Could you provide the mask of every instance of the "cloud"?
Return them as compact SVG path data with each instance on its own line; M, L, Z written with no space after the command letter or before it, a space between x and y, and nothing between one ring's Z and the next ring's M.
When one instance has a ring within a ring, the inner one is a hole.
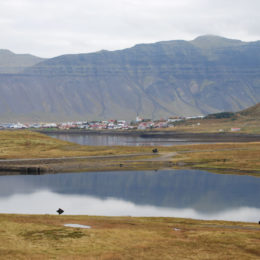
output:
M258 12L260 5L260 0L221 0L217 1L203 0L112 0L43 0L0 0L0 17L1 43L0 48L6 48L19 53L32 53L39 56L48 57L69 53L90 52L105 49L112 50L126 48L138 43L145 43L166 40L183 39L190 40L202 34L215 34L247 41L260 40L260 20Z

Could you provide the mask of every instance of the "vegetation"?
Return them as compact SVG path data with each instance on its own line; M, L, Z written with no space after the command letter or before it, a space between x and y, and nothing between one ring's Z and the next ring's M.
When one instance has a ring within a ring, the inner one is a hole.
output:
M210 114L207 116L205 117L208 119L214 119L227 118L231 118L235 116L235 113L229 112L222 112L220 113Z
M259 120L249 120L231 119L193 119L195 120L190 120L176 124L174 128L164 129L167 131L185 132L190 133L190 132L195 133L223 133L232 132L231 128L240 128L240 130L236 133L251 134L260 134L260 124ZM163 129L157 129L161 131Z
M247 117L254 118L259 120L260 116L260 102L258 103L257 104L246 109L236 113L238 116L242 116Z
M259 224L216 221L205 221L185 219L165 218L143 218L119 217L29 215L14 215L0 214L0 259L121 259L258 259L260 254L259 244L260 240ZM249 173L260 171L260 165L258 161L260 157L260 143L243 143L205 144L169 147L159 147L159 157L155 158L144 154L152 151L150 147L116 147L83 146L62 141L38 133L27 131L0 131L0 152L1 158L42 158L101 155L141 154L140 156L133 155L129 162L125 158L101 159L83 160L82 164L86 163L97 170L102 166L112 170L114 164L128 163L128 169L140 169L147 166L152 167L165 167L165 163L172 162L175 166L181 165L202 168L239 170ZM71 224L91 225L92 229L84 229L65 227L64 224ZM71 161L71 167L81 167L79 161ZM62 167L68 168L69 163Z
M113 147L103 146L84 146L64 141L49 137L46 135L38 133L25 130L18 130L16 131L0 131L0 158L4 159L25 158L54 158L61 157L84 156L107 155L114 155L135 153L148 152L152 149L145 147L126 147L128 146L121 147L117 146Z
M240 128L239 133L256 134L260 134L260 103L256 104L256 105L244 110L240 111L236 113L229 112L225 112L214 114L209 114L206 118L202 119L192 119L178 122L173 129L167 129L171 130L183 132L214 133L227 132L231 132L231 128Z
M255 172L258 176L260 173L260 142L255 142L253 143L231 143L209 144L199 144L184 146L174 147L179 154L172 160L178 163L182 162L192 166L194 168L209 169L222 170L229 171L231 174L233 170L237 173L253 173Z
M221 259L258 259L260 254L259 244L260 240L259 226L257 224L217 221L205 221L185 219L165 218L144 218L122 217L68 216L34 215L0 215L0 259L107 259ZM92 227L91 229L84 229L64 227L65 223L88 225Z
M49 137L45 135L33 132L23 130L21 131L0 131L0 159L7 159L34 158L63 158L89 156L97 156L93 158L76 158L72 160L60 160L48 162L41 159L37 162L33 161L28 162L12 161L8 165L46 167L51 171L60 172L58 171L107 170L124 170L155 169L169 167L189 167L207 169L221 170L238 173L239 172L246 174L255 174L259 175L260 171L260 142L244 143L233 143L201 144L180 146L162 147L159 148L159 153L152 154L152 147L114 146L84 146L63 141ZM98 156L107 156L100 158ZM1 164L5 164L4 160Z

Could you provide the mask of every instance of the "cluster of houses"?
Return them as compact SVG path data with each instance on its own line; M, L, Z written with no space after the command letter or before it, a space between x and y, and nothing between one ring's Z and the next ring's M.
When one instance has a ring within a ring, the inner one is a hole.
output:
M125 120L118 120L96 121L79 121L73 122L51 123L31 123L33 124L12 123L0 124L0 129L28 129L32 128L39 129L43 128L48 129L59 129L63 130L76 129L87 129L92 130L111 129L118 129L125 130L138 129L142 130L156 128L163 128L172 127L176 122L188 119L191 119L191 117L178 117L171 118L158 120L143 119L138 116L135 121L128 122ZM203 116L192 117L193 118L203 118Z

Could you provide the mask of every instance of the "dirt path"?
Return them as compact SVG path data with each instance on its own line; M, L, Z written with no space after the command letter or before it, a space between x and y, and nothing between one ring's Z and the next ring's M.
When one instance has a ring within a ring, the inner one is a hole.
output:
M58 161L63 161L81 159L103 159L124 158L138 156L155 156L158 154L150 153L137 153L135 154L129 154L115 155L111 155L93 156L84 156L70 157L66 157L48 158L35 158L17 159L0 159L0 163L8 163L31 162L31 161L36 163L39 162L41 163L45 161L49 161L53 162Z
M166 161L170 161L172 158L173 157L177 155L179 153L175 152L170 152L168 153L158 153L159 156L154 158L145 159L141 160L135 160L138 161L149 161L154 162L159 161L161 162Z

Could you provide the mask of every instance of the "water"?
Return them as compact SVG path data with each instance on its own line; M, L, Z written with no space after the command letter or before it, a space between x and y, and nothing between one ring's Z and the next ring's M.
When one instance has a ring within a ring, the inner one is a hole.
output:
M78 224L64 224L64 226L68 227L77 228L89 229L92 227L90 226Z
M215 174L203 171L193 170L160 170L158 171L104 172L88 172L33 176L28 175L6 176L0 176L0 213L54 214L58 208L63 208L65 214L73 215L74 214L114 216L156 216L179 217L199 219L215 219L241 221L256 222L260 221L260 178L249 176Z
M161 146L182 145L194 143L184 139L170 138L155 138L157 137L149 138L143 138L139 136L125 136L121 135L91 134L84 133L86 134L48 134L49 136L63 140L84 145L88 145L111 146L115 145L132 146Z

